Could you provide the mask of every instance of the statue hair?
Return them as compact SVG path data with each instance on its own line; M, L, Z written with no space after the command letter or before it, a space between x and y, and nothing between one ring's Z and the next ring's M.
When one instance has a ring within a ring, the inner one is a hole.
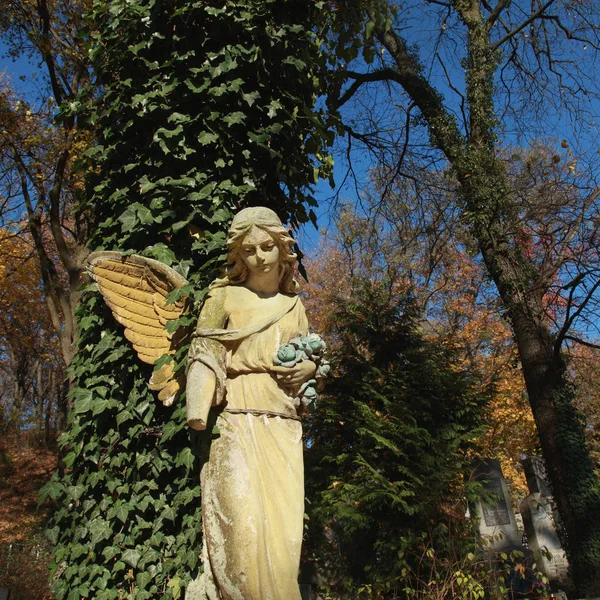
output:
M252 214L257 209L247 209L237 215L229 231L226 247L228 252L227 259L227 265L224 278L215 280L210 287L221 287L227 285L240 285L245 282L249 274L249 270L240 256L240 250L244 239L249 234L253 227L263 230L271 236L279 248L279 291L288 294L299 294L299 285L294 277L297 255L292 249L295 242L288 231L281 223L276 214L268 209L261 209L273 214L274 218L269 218L267 223L264 219L237 219L246 212Z

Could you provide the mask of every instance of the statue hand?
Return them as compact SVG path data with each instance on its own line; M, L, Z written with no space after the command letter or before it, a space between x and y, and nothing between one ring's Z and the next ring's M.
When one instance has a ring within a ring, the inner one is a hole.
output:
M316 372L317 366L312 360L304 360L291 367L275 366L271 367L271 372L273 372L279 384L285 386L293 386L300 385L313 378Z

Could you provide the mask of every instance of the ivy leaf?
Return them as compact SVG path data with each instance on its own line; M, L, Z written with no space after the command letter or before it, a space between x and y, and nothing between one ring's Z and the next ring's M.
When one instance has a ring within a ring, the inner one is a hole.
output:
M153 258L169 266L178 260L177 259L174 252L163 243L159 243L154 245L151 250Z
M89 531L91 535L91 541L94 546L101 541L109 539L112 534L112 529L109 522L99 517L93 519L89 525Z
M199 497L200 493L199 489L196 485L195 487L191 487L186 489L179 494L178 493L177 499L184 505L186 505L196 498Z
M86 486L80 485L75 485L67 487L67 497L75 501L78 501L86 490Z
M127 549L122 555L121 560L131 567L135 569L141 557L141 553L134 549Z
M174 521L176 517L176 513L174 509L170 506L166 506L163 510L160 516L164 519L167 519L171 521Z
M245 113L237 111L225 116L223 119L229 126L236 124L240 124L244 122L245 118Z
M107 560L105 561L109 561L112 559L120 553L120 549L118 547L114 546L108 546L104 548L102 552L102 556Z
M172 591L173 600L179 600L181 593L181 580L179 576L175 576L168 581L167 586Z
M130 511L130 507L125 503L120 503L109 514L111 518L116 518L125 524Z
M136 575L136 581L138 588L144 590L148 584L152 581L152 576L146 571L142 571Z
M77 414L86 412L92 409L93 403L93 394L91 390L79 387L74 388L71 394L75 401L75 411Z
M60 532L60 528L57 526L51 528L47 528L44 532L46 538L54 545L58 544L58 540Z
M176 466L180 466L185 465L189 470L194 464L195 458L190 448L184 448L177 457L176 462Z

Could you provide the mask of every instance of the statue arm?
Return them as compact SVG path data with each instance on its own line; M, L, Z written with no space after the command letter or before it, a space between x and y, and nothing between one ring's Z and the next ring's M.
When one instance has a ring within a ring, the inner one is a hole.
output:
M212 370L202 363L196 362L191 365L187 375L186 394L186 418L189 426L195 430L205 430L207 425L208 415L216 393L216 376L213 370Z
M210 408L221 403L224 397L226 376L225 367L225 348L219 341L199 337L195 337L191 344L188 359L188 368L186 390L186 411L187 421L190 427L196 430L206 430ZM197 330L204 329L219 329L225 327L227 320L227 316L224 306L226 293L225 288L218 288L212 292L203 305L198 321Z

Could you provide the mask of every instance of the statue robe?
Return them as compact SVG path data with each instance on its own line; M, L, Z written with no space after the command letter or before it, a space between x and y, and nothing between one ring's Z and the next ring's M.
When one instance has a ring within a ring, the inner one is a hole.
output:
M301 600L297 581L303 531L304 493L302 431L291 390L282 387L270 373L279 345L307 332L308 326L303 306L297 297L290 297L284 309L273 315L265 314L264 310L246 310L241 307L226 315L218 312L224 290L216 288L204 305L197 332L190 354L191 360L199 360L216 372L217 381L223 380L223 367L226 372L224 398L217 397L214 402L224 404L225 410L217 417L218 437L212 441L209 458L201 473L202 508L204 541L203 548L204 573L197 587L199 594L191 593L194 585L190 586L186 599L207 598L211 600ZM272 414L250 414L245 410L266 411ZM207 329L207 325L216 325L227 329ZM204 360L207 350L213 355Z

